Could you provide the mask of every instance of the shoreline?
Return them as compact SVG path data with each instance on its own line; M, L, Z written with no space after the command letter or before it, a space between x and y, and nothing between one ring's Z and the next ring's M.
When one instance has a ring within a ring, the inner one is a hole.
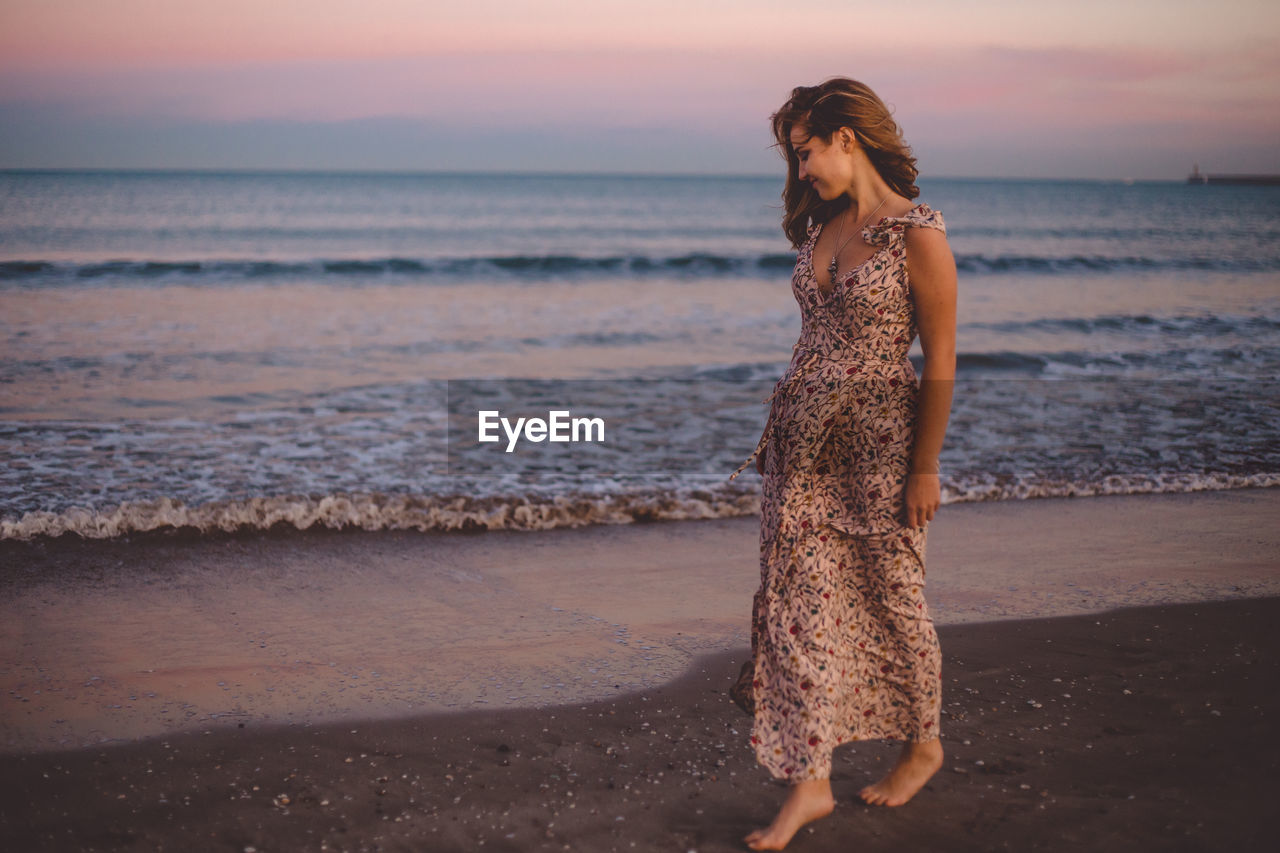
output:
M540 531L610 525L740 518L760 514L758 489L722 489L718 487L671 493L658 489L601 496L574 491L555 496L470 496L459 493L419 496L340 491L319 496L281 495L189 505L168 497L145 501L125 501L102 511L75 506L60 512L41 510L0 518L0 545L80 539L96 541L169 541L249 535L305 535L312 532L413 532L427 534ZM1172 474L1152 479L1105 477L1105 483L1019 483L997 487L944 485L942 506L1010 501L1175 494L1280 488L1279 475L1262 473L1249 475L1191 475Z
M596 701L659 687L681 676L697 657L747 648L751 597L758 581L758 518L743 518L475 535L336 531L235 534L218 537L0 543L0 647L5 650L0 676L0 752L42 751L215 729L370 718L388 719L453 710L542 707ZM1280 596L1280 533L1275 528L1280 488L947 505L930 526L926 596L938 626L1095 613L1122 607Z
M197 731L112 746L7 756L0 764L0 838L10 850L153 850L194 844L220 849L429 850L591 851L741 850L741 837L770 818L786 791L756 765L747 740L749 720L726 698L741 656L724 652L699 657L683 676L659 687L594 703L414 716L406 719ZM1269 734L1280 691L1280 641L1272 627L1280 616L1280 596L1236 601L1127 608L1096 614L941 626L944 663L943 767L910 803L894 809L864 805L856 791L886 772L898 750L890 741L861 741L838 748L832 779L837 801L836 813L801 832L790 848L818 853L848 850L852 838L865 851L1022 849L1123 851L1155 849L1268 849L1265 821L1275 794L1280 748Z

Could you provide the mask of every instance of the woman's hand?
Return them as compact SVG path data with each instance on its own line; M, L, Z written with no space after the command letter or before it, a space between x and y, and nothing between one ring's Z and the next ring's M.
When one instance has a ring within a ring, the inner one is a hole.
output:
M764 476L765 460L765 454L768 453L769 446L767 443L756 456L755 465L758 472L762 477Z
M940 474L910 473L907 480L905 499L906 524L910 527L924 527L927 522L932 520L941 503Z

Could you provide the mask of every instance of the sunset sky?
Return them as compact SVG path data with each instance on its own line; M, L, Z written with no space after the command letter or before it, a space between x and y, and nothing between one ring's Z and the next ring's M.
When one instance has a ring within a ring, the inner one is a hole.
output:
M638 172L774 174L780 165L766 123L792 87L839 74L863 80L892 105L925 175L1181 179L1195 162L1209 172L1280 172L1280 5L1271 0L1088 0L1051 4L988 0L898 3L738 0L570 0L438 2L413 0L3 0L0 4L0 167L242 168Z

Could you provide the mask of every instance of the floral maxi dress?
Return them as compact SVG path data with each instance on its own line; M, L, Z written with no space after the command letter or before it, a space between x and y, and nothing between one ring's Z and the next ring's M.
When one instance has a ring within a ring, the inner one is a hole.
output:
M754 723L751 739L759 761L776 778L792 780L829 778L834 747L851 740L888 739L921 742L939 737L942 651L924 598L926 530L904 526L904 492L915 428L918 378L907 354L917 332L905 261L905 229L915 226L946 230L941 214L922 203L901 217L887 218L863 230L863 237L877 251L859 267L841 275L824 297L813 274L812 253L822 226L812 226L798 256L791 286L802 312L802 329L790 364L775 387L766 427L754 454L731 477L736 477L766 445L761 512L761 584L754 598L752 623Z

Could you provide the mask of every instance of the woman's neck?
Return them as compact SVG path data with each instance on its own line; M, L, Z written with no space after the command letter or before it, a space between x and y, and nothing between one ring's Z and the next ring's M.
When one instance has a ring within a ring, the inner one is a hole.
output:
M855 171L849 187L844 194L849 199L851 213L856 217L864 217L883 202L884 206L881 210L893 206L887 199L894 195L893 191L869 162L865 160L865 165Z

